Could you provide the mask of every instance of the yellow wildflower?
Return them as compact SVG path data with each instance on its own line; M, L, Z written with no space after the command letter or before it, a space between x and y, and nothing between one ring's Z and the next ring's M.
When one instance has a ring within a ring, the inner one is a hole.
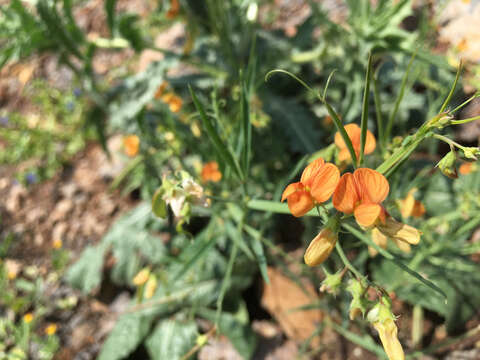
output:
M23 321L28 324L32 322L34 317L32 313L28 313L23 316Z
M45 329L45 334L49 336L54 335L56 333L57 329L57 325L52 323L53 324L49 324Z

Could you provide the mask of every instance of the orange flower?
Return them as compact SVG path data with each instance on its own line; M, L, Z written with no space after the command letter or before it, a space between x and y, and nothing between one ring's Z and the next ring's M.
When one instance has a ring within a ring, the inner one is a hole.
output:
M169 105L169 107L170 111L175 113L179 111L181 109L183 102L181 98L173 93L169 92L171 93L167 93L161 97L162 101Z
M168 85L169 84L165 81L163 81L157 90L154 96L155 99L161 99Z
M358 168L353 174L349 173L342 175L333 195L333 204L336 209L347 214L353 213L358 224L364 227L370 227L376 224L378 219L384 223L387 213L381 204L385 199L389 192L389 184L387 180L383 175L376 171L368 168Z
M459 168L459 171L461 175L467 175L474 171L475 169L475 164L472 162L466 162L462 164L461 164Z
M304 170L301 177L300 182L289 184L283 193L281 201L287 200L289 209L294 216L299 217L303 216L317 204L325 202L331 197L338 183L340 177L340 173L337 167L331 163L326 163L322 158L318 158L308 165Z
M361 131L360 127L356 124L348 124L344 127L347 134L351 141L356 155L358 160L360 152ZM337 132L334 139L335 143L339 149L338 157L340 162L347 162L351 161L351 156L349 151L340 133ZM373 152L376 146L376 141L374 135L367 129L366 141L364 151L365 155L369 154Z
M136 155L137 155L139 148L140 141L137 135L129 135L124 138L124 142L125 152L128 156L132 157Z
M205 164L202 169L201 174L202 181L205 182L209 181L216 182L220 181L222 177L222 173L219 171L219 167L217 162L216 161L212 161Z
M180 9L180 5L178 0L171 0L170 3L170 8L166 14L166 18L171 19L175 18L178 14Z
M397 201L398 206L399 206L402 217L405 219L411 216L416 217L422 217L426 211L424 205L419 201L414 198L414 194L417 190L416 188L412 188L408 193L406 198Z

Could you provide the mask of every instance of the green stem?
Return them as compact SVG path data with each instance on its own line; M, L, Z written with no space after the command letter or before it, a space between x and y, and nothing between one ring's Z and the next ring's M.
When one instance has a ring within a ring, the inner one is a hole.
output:
M453 125L463 124L478 120L480 120L480 116L475 116L470 118L459 120L450 120L450 124Z
M341 259L346 267L359 279L363 279L364 277L353 265L348 259L345 254L342 247L341 246L339 241L337 241L336 244L336 249Z
M380 95L378 87L378 84L376 76L374 76L373 81L373 88L375 108L376 113L377 125L378 136L380 149L383 154L385 148L384 137L383 121L381 105Z

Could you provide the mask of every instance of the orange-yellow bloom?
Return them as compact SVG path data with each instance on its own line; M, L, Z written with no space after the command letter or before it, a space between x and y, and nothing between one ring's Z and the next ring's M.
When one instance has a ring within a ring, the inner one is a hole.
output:
M169 105L169 108L171 112L175 113L179 111L181 109L183 102L181 98L173 93L169 92L171 93L167 93L161 97L162 101Z
M424 205L419 201L414 198L414 194L417 190L416 188L412 188L408 193L406 198L397 201L398 206L399 206L402 217L405 219L411 216L414 217L422 217L426 211Z
M353 148L358 159L360 153L361 131L360 127L356 124L348 124L344 126L346 132L352 143ZM351 156L347 146L344 141L340 133L337 132L334 139L335 143L339 150L338 159L342 162L347 162L351 161ZM375 149L376 145L376 141L374 136L368 129L367 132L365 145L364 152L365 155L372 153Z
M353 174L349 173L342 175L333 195L333 204L336 209L347 214L353 213L358 224L364 227L370 227L375 225L379 221L384 222L387 215L386 211L381 204L385 199L389 192L389 184L386 178L381 174L375 170L367 168L358 168Z
M209 181L216 182L220 181L222 177L222 173L219 171L219 167L217 162L216 161L212 161L205 164L202 169L201 174L202 181L205 182Z
M125 152L128 156L133 157L137 154L139 149L140 139L135 135L129 135L124 138L124 144Z
M307 249L305 253L304 258L305 263L309 266L314 266L318 265L322 263L327 259L334 248L338 239L338 233L333 231L329 228L323 228L320 232L311 242Z
M340 176L340 171L334 164L325 162L322 158L318 158L308 165L304 170L301 177L300 182L289 184L283 193L281 201L287 200L288 206L292 214L297 217L303 216L317 204L325 202L331 197L338 183Z

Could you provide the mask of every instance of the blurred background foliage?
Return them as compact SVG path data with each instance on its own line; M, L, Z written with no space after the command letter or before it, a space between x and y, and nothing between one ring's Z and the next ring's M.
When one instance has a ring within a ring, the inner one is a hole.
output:
M120 188L124 194L139 190L140 204L117 220L99 243L89 245L65 272L63 254L57 272L67 283L89 295L96 292L106 277L119 287L129 289L131 306L122 314L102 347L98 359L125 359L143 345L151 359L185 359L203 346L211 335L198 319L214 324L214 332L227 336L242 358L252 358L258 340L250 325L251 307L244 298L261 276L268 285L267 263L280 268L302 287L304 278L318 288L324 273L302 266L298 275L289 270L289 256L282 248L306 248L322 223L313 216L294 222L283 206L255 200L279 200L285 185L296 178L313 153L334 162L337 150L332 146L335 129L324 105L292 78L275 73L265 82L265 76L271 69L283 69L299 76L314 89L322 92L330 74L334 73L326 95L345 123L360 121L368 55L372 54L374 69L368 126L378 139L378 150L366 160L369 167L377 166L425 121L438 113L456 75L444 56L432 52L435 25L427 2L413 8L410 0L344 1L335 20L325 3L308 0L309 12L295 24L282 19L274 2L249 0L157 1L146 17L120 9L116 0L104 0L103 32L89 33L76 20L76 9L83 1L62 0L11 1L0 9L0 68L38 56L55 54L59 66L73 74L67 89L58 90L41 81L30 82L24 90L37 106L38 118L0 110L1 163L22 165L16 173L17 180L27 184L49 179L93 138L99 141L112 158L107 142L113 134L136 136L138 143L122 172L113 181L112 188ZM390 177L391 199L404 199L412 188L417 188L416 198L426 206L427 217L407 221L423 231L422 241L409 255L389 248L396 258L438 285L447 295L448 302L383 256L370 257L366 247L354 234L341 233L341 240L354 265L373 281L419 311L432 311L445 323L449 335L463 334L466 322L478 313L480 299L477 255L480 248L470 238L480 222L479 211L480 176L476 171L452 181L433 169L447 149L437 141L428 138L405 164ZM34 308L39 317L54 311L38 293L41 280L14 280L3 274L1 282L1 312L11 309L13 314L0 324L1 358L13 358L19 350L25 358L35 350L28 344L37 343L46 348L38 358L52 358L59 344L55 336L36 338L22 316ZM346 320L351 297L345 290L333 300L328 296L309 306L326 310L340 334L384 358L383 350L370 338L371 331L360 321L355 321L363 336L356 336ZM203 164L215 161L222 180L208 181L201 172ZM130 54L106 72L99 72L96 63L126 52ZM158 35L180 24L182 30L172 46ZM332 271L342 268L340 258L333 254L324 267ZM400 219L398 204L390 199L387 210ZM452 108L466 98L460 89L453 95ZM173 213L173 203L181 198L181 213ZM115 259L110 271L104 271L109 257ZM319 323L318 334L326 326ZM309 338L301 349L308 349Z

